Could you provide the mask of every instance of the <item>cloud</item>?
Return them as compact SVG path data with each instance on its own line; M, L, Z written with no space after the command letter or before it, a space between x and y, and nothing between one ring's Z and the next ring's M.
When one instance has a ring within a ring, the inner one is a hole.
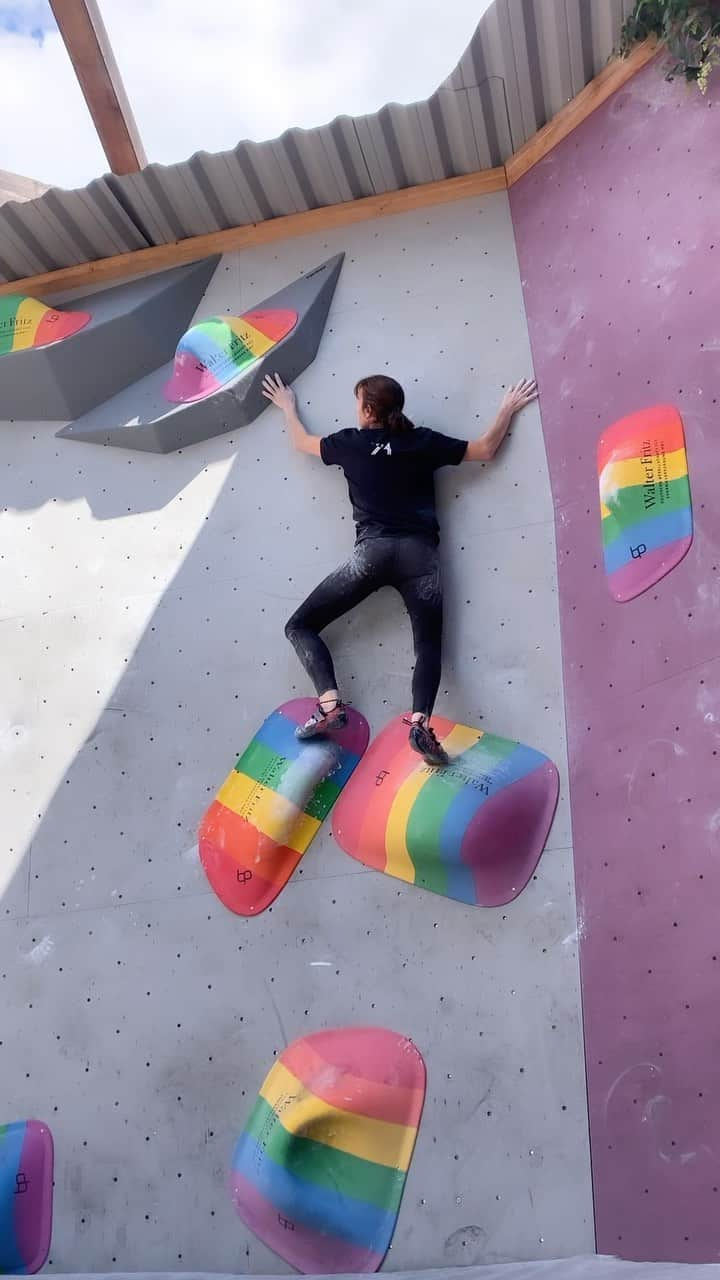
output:
M0 168L42 181L63 186L83 185L106 169L105 158L61 39L57 33L47 33L41 45L30 37L0 30L0 118L4 122L0 137Z
M374 111L388 101L411 102L425 97L453 70L489 0L453 0L441 6L434 0L343 0L264 0L264 4L203 4L193 0L102 0L103 16L149 159L167 164L183 160L197 150L216 151L232 147L245 137L258 141L274 137L290 126L313 127L344 113L354 115ZM6 6L0 1L0 119L14 122L0 140L0 167L61 186L83 185L108 168L60 37L47 18L49 6L32 0ZM7 26L2 15L22 13L23 27ZM38 27L45 35L41 45L31 34Z
M56 24L47 0L23 0L17 3L4 3L0 0L0 30L26 36L42 46L46 31L56 30Z

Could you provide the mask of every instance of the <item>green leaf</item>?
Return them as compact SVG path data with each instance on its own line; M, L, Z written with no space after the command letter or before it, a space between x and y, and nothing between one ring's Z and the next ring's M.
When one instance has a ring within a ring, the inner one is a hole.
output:
M635 7L622 26L617 53L626 58L636 43L654 34L665 43L669 56L669 65L666 69L666 78L671 79L681 72L687 81L697 83L701 92L706 93L709 77L713 70L720 65L720 9L716 0L704 0L704 4L692 0L637 0Z

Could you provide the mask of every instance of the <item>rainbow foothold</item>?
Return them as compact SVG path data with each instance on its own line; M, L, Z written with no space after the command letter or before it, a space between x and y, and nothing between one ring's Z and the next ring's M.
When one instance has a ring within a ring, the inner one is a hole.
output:
M71 337L85 327L91 319L91 313L84 311L61 311L50 307L35 298L14 294L0 296L0 356L30 349L45 347Z
M374 1272L379 1268L391 1242L423 1108L426 1079L424 1061L412 1041L392 1031L375 1028L354 1028L319 1032L292 1043L271 1068L235 1150L229 1186L238 1214L257 1236L276 1253L303 1273L325 1274Z
M211 885L223 903L238 914L256 915L272 903L287 882L355 768L369 741L369 727L361 714L348 707L348 725L316 739L300 742L295 736L296 727L306 721L316 706L315 700L307 698L288 701L267 718L238 761L205 814L199 832L200 858Z
M182 404L200 400L212 395L249 369L293 330L298 320L297 312L285 309L252 310L241 316L213 317L192 326L182 337L177 348L172 376L164 387L165 398L172 403Z
M609 589L614 599L620 602L629 601L654 585L683 559L692 543L693 522L687 460L682 419L674 406L660 405L625 417L603 432L598 445L597 466L599 481L603 551Z
M514 899L524 888L537 865L554 816L559 790L558 770L546 756L531 747L434 715L431 722L450 760L446 768L426 765L409 746L407 727L401 716L395 719L376 737L333 813L333 834L343 850L367 865L418 886L471 905L500 906Z
M50 1131L41 1121L29 1120L0 1126L0 1274L33 1274L41 1269L49 1252L52 1224L53 1182L53 1143Z

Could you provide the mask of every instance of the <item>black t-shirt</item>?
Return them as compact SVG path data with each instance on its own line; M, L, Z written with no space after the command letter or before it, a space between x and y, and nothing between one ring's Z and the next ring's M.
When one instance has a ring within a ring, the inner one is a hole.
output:
M424 428L395 432L382 428L353 428L339 431L321 439L320 450L324 464L341 466L346 477L358 539L379 536L425 535L437 543L439 534L435 500L434 472L442 466L459 464L465 456L467 442Z

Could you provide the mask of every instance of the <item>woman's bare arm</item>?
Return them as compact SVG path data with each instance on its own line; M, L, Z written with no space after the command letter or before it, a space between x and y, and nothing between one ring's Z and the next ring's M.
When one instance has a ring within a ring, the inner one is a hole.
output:
M266 376L263 380L263 395L283 412L292 446L298 451L315 457L320 457L320 438L308 433L297 411L295 394L290 387L285 387L278 374Z
M469 442L464 461L489 461L495 455L507 433L514 415L537 397L537 387L535 381L524 379L517 384L509 388L502 400L496 419L490 428L476 440Z

